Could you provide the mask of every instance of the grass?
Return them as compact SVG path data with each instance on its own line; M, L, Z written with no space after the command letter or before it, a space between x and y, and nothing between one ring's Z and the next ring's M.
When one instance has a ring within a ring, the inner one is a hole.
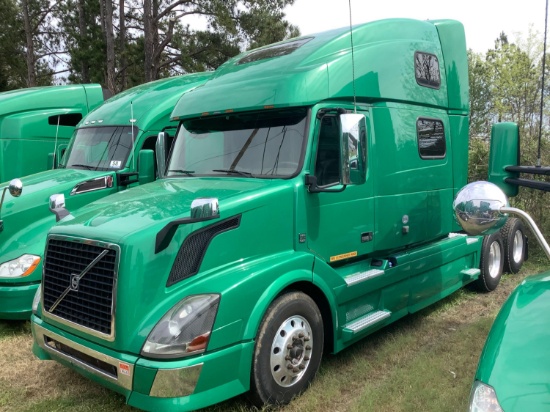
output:
M518 275L505 275L496 291L488 294L478 294L464 289L420 312L402 319L336 355L325 355L318 374L308 391L287 406L276 409L283 412L334 411L417 411L466 410L470 389L480 353L493 320L499 309L515 286L529 274L542 271L545 260L531 259ZM82 377L77 373L54 362L40 362L31 353L32 339L28 322L0 321L0 411L135 411L124 404L124 398ZM207 412L248 411L252 409L242 396L206 409Z

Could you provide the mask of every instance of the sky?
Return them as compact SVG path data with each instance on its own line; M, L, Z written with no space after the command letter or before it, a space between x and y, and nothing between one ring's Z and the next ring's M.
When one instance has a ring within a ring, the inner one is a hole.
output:
M352 25L387 18L405 17L422 20L431 19L453 19L464 23L466 35L467 47L479 53L484 53L494 46L494 41L503 30L511 41L515 41L518 34L525 38L531 28L539 32L541 42L544 34L545 12L546 0L463 0L459 1L441 0L385 0L381 1L351 0L352 16ZM340 27L349 26L349 0L295 0L294 4L285 8L286 18L290 23L299 27L302 36Z

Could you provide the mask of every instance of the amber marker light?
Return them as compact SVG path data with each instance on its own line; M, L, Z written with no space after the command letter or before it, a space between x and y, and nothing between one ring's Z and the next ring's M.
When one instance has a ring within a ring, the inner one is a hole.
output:
M194 338L188 345L186 349L187 352L189 353L197 351L204 351L206 348L209 341L210 333L211 332L207 332Z

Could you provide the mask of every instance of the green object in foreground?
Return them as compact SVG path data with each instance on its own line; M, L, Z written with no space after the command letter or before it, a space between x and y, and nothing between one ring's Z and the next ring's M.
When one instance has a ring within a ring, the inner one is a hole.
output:
M182 96L171 117L180 122L165 178L100 199L82 208L50 230L45 253L44 276L32 319L35 354L42 359L54 359L125 396L129 404L147 410L195 410L250 390L255 403L285 403L307 388L325 351L336 353L397 319L428 306L478 278L482 238L453 233L458 227L452 216L453 197L466 182L468 134L468 82L464 30L460 22L393 19L356 26L353 31L356 78L352 80L350 34L347 28L296 39L241 54L220 67L204 85Z
M0 215L4 227L0 234L0 319L30 319L32 300L42 278L43 255L47 231L56 223L56 218L48 209L49 196L55 194L64 194L68 209L73 211L96 200L138 184L152 181L155 177L155 167L151 151L155 146L158 133L166 128L169 133L174 134L176 123L170 121L169 116L180 95L207 81L208 72L161 80L136 87L113 97L83 119L77 128L59 168L23 177L23 191L20 197L14 198L7 191ZM133 135L131 123L132 113L135 120Z
M501 309L488 336L476 373L476 381L477 395L475 399L478 404L493 405L497 403L505 412L520 411L546 411L550 406L550 392L548 388L550 373L550 358L548 349L550 340L550 329L548 325L548 315L550 308L550 272L526 278L514 291ZM490 386L484 388L479 383Z

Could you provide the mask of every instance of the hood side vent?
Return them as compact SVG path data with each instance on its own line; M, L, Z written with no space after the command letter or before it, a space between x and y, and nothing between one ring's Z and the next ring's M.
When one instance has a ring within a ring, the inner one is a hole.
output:
M179 251L176 257L166 285L168 287L174 284L198 273L201 264L207 249L213 238L219 234L239 227L241 215L227 219L199 230L191 234L186 238Z

